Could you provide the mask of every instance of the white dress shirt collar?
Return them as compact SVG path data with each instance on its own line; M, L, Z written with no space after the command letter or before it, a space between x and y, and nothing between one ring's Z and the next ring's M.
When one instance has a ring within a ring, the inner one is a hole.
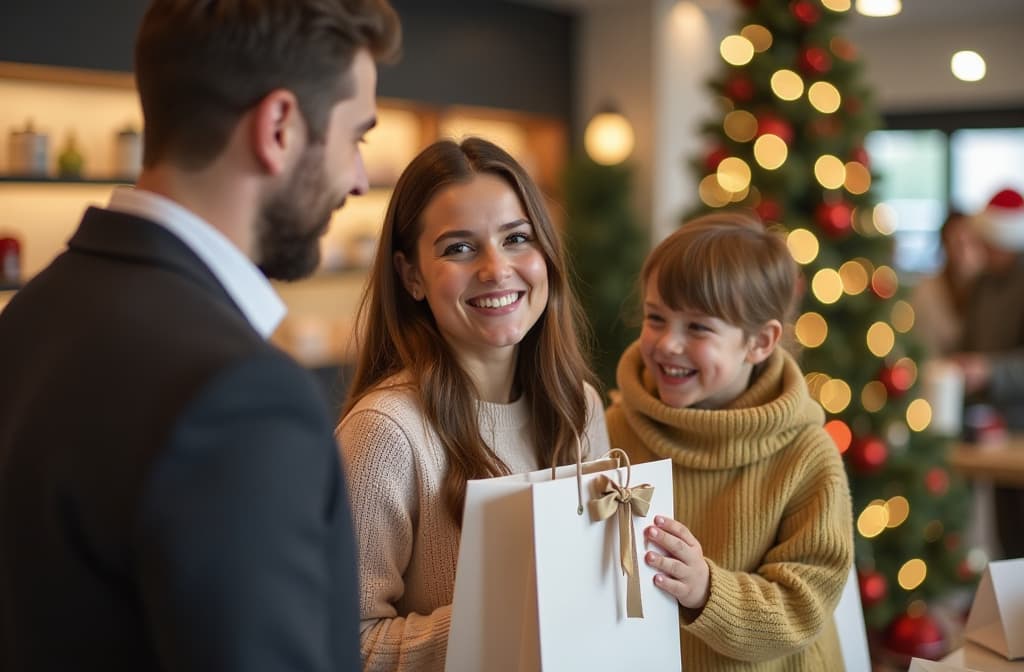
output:
M114 190L107 209L133 215L155 222L165 228L186 245L205 263L240 309L255 330L267 339L286 315L286 307L262 272L222 233L195 214L173 201L155 193L129 187L119 187Z

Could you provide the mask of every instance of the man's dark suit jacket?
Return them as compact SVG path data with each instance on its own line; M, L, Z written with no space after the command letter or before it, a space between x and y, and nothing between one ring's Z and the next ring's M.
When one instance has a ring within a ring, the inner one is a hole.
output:
M87 212L67 251L21 290L0 315L0 670L132 670L355 670L359 668L356 557L347 495L324 399L307 373L257 334L206 266L183 243L159 225L136 217L93 208Z

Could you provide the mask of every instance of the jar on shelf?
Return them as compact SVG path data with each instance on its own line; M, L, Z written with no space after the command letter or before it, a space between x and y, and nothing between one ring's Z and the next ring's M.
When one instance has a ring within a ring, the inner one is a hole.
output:
M142 165L142 134L132 126L128 125L121 129L116 135L115 156L115 177L134 179L140 174Z
M47 175L49 137L45 134L36 132L30 119L22 130L12 130L9 136L9 173L14 175L33 176L43 176Z

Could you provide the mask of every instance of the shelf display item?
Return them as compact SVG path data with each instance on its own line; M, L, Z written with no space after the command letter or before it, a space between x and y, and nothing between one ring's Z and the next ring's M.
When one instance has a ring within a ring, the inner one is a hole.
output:
M57 161L58 173L58 177L65 179L80 179L82 176L82 172L84 164L84 159L78 147L77 138L72 131L68 136Z
M115 175L120 178L135 179L141 171L143 147L141 134L132 126L126 126L116 134Z
M20 284L21 276L21 244L18 238L8 235L0 235L0 288L14 288Z
M47 175L49 137L45 134L35 131L32 122L28 121L22 130L12 130L9 136L9 163L8 172L13 175L36 176L43 176Z

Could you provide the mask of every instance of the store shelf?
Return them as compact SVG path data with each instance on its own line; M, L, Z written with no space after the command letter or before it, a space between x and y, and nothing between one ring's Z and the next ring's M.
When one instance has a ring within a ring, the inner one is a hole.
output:
M33 175L0 175L0 183L27 184L45 184L50 185L67 184L72 185L79 184L102 185L117 185L132 184L133 180L129 178L118 178L114 177L102 178L74 178Z

